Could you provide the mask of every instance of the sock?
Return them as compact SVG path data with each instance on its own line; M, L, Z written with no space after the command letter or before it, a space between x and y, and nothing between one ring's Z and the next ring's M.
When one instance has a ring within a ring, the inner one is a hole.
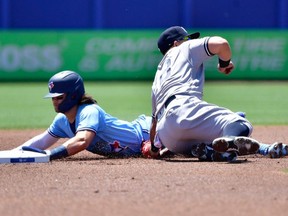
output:
M259 148L258 153L262 155L267 155L268 153L268 151L270 146L271 145L267 144L260 143L260 147Z

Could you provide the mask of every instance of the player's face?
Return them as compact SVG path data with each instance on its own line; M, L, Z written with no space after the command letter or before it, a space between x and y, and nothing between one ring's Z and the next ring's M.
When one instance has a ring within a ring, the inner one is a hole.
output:
M52 98L52 101L55 112L57 112L58 114L59 110L58 108L61 103L62 103L66 96L64 93L63 95L55 97Z

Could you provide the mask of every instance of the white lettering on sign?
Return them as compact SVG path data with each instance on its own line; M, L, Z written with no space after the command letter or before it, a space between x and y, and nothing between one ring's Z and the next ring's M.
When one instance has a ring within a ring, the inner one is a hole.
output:
M157 64L160 60L160 55L153 55L156 45L155 39L143 38L136 39L126 38L93 38L88 40L85 46L85 53L78 66L81 71L91 72L94 71L99 70L100 65L100 57L102 59L101 63L106 64L101 66L107 71L122 71L130 72L142 70L155 70Z
M271 71L280 71L284 70L286 58L285 53L286 42L286 38L281 37L279 38L237 38L233 41L233 45L232 49L233 53L233 59L235 63L237 63L236 67L240 70L244 71L245 70L249 70L254 71L258 70Z
M132 72L141 70L145 69L150 70L155 70L155 66L159 61L156 56L151 54L149 55L145 54L147 55L135 56L131 55L127 56L114 56L109 60L105 66L106 71L120 71Z
M61 50L58 45L47 45L41 46L33 44L28 44L23 46L17 45L9 44L0 46L0 69L4 70L8 72L12 72L18 70L24 70L28 72L36 72L40 70L49 71L54 71L59 69L62 65Z
M93 38L86 42L85 50L87 54L102 54L113 55L123 53L129 53L150 52L154 50L155 50L155 39L151 39L141 38L137 39L123 38Z

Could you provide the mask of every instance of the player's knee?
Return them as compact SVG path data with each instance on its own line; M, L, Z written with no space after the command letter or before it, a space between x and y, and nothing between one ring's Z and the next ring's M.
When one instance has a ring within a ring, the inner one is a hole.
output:
M226 127L225 127L223 132L223 136L248 136L252 133L251 132L252 129L248 127L245 123L239 121L228 124Z

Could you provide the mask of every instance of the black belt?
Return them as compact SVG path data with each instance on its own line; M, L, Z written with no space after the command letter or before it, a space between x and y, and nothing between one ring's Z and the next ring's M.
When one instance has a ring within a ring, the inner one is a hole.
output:
M165 108L167 108L171 101L175 99L176 97L177 96L173 95L169 97L164 104Z

